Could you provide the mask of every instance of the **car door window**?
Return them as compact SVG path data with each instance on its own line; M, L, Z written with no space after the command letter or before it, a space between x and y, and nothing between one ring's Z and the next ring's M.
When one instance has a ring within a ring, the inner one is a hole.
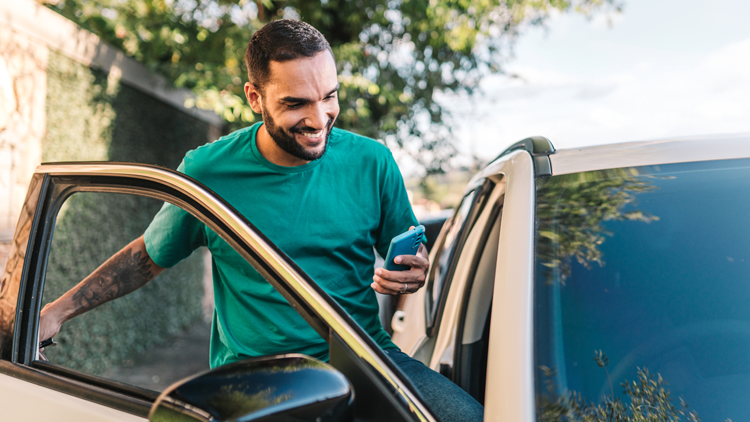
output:
M427 320L428 331L433 331L435 323L438 318L440 308L449 287L456 261L468 233L485 204L493 182L485 181L481 186L465 195L458 207L456 212L443 229L446 233L438 247L435 260L429 272L426 286Z
M451 218L447 232L439 249L429 277L427 288L427 300L428 324L433 322L444 286L449 273L449 268L456 250L460 236L461 230L463 228L469 213L476 191L473 191L464 197L453 217Z
M32 228L40 194L43 186L42 177L36 175L31 181L25 202L21 212L9 250L6 264L0 280L0 360L9 361L13 359L12 353L15 327L17 323L16 319L20 285L26 260L28 241Z
M226 202L195 181L169 170L143 165L110 163L81 165L46 165L37 170L34 181L41 184L28 196L39 198L39 204L27 200L28 223L20 222L16 238L21 243L10 259L3 283L11 282L3 291L2 324L4 338L0 368L0 377L9 376L24 380L29 386L26 390L30 396L44 396L49 389L62 392L71 398L118 411L123 420L138 420L148 415L151 407L159 395L153 386L139 387L137 381L120 382L106 370L54 363L65 344L46 348L53 363L38 360L38 338L40 309L63 291L93 269L117 247L107 239L117 231L126 244L143 231L162 202L149 205L142 202L149 198L167 201L189 213L208 229L205 235L214 260L223 259L222 249L241 258L232 269L239 271L256 271L261 277L257 284L288 302L304 322L291 327L296 330L308 329L316 333L327 343L331 365L348 378L357 391L364 391L367 399L357 403L355 417L379 420L433 420L434 416L408 379L346 311L277 247ZM115 318L92 317L84 328L91 343L106 342L107 334L119 329L128 315L120 311ZM73 261L83 259L83 254L75 252L85 244L91 244L96 263L77 273L71 270ZM66 235L66 229L92 230L92 221L102 218L107 222L86 235ZM139 211L151 209L142 222L134 223L126 211ZM155 307L168 307L176 294L170 290ZM103 217L101 205L109 200L116 211ZM168 362L180 367L185 361L178 352ZM153 317L136 328L150 329L159 317ZM120 368L129 366L126 358L111 359ZM128 296L103 305L118 306ZM127 332L130 340L137 340L139 333ZM164 285L157 279L143 287ZM43 290L47 283L51 290L58 283L57 292ZM187 272L194 276L202 271L193 269ZM179 286L188 283L180 276ZM69 264L56 267L57 261ZM102 201L102 195L114 198ZM6 312L5 303L13 305ZM222 245L218 250L213 240ZM197 244L206 244L202 238Z
M205 248L200 248L189 257L161 274L143 287L121 298L104 304L66 322L55 339L58 345L46 348L44 353L55 365L156 391L160 391L180 379L209 368L208 354L210 326L210 315L203 305L211 295L211 283L206 281ZM54 301L81 281L122 248L143 234L153 217L163 205L163 201L138 195L96 192L78 192L67 198L57 215L48 258L43 291L43 305Z

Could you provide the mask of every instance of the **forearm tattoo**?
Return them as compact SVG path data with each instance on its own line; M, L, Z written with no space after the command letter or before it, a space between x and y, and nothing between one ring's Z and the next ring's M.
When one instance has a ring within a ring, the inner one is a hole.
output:
M80 312L84 312L106 302L125 295L144 285L154 277L149 257L140 251L133 252L131 248L127 248L114 256L107 262L96 270L89 278L73 295L73 300L78 306Z

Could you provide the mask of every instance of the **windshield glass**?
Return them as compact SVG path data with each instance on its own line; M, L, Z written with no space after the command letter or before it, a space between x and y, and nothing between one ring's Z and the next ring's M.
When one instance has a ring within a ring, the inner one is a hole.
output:
M664 415L666 420L694 420L695 415L705 420L750 420L750 204L750 160L700 162L599 171L557 176L538 181L537 204L535 316L537 414L539 420L566 420L575 415L590 415L597 420L639 420L638 415Z

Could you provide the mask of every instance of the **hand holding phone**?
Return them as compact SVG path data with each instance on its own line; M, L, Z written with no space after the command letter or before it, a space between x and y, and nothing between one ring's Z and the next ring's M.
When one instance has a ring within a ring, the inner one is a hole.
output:
M391 271L403 271L408 270L411 268L406 265L395 264L393 260L398 256L403 255L416 255L423 238L425 227L420 225L410 230L395 237L391 241L387 255L385 258L385 269Z

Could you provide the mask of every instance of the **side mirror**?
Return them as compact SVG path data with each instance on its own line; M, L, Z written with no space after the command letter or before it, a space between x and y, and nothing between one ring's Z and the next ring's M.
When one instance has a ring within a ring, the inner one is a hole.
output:
M329 365L301 354L287 354L245 360L221 366L172 385L162 392L152 407L148 419L153 422L236 421L248 422L253 421L281 420L335 422L353 421L354 391L345 376Z

